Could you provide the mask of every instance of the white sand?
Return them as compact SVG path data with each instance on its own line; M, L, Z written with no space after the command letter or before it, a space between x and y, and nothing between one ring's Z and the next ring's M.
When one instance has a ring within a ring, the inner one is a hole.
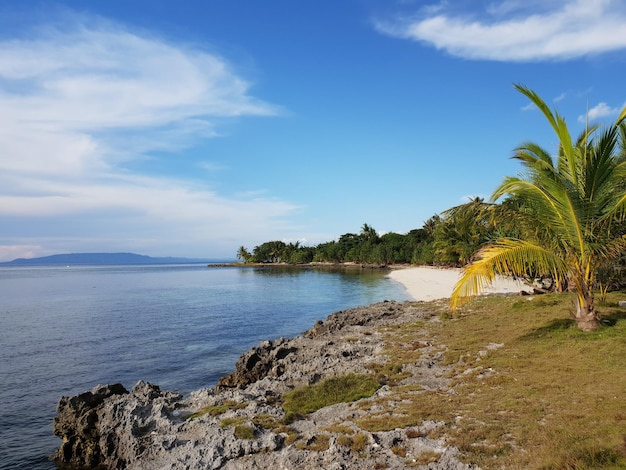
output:
M394 270L389 274L390 278L402 284L413 299L417 301L428 301L450 297L454 287L459 278L461 273L461 269L449 268L414 267ZM532 289L523 282L505 278L497 278L495 282L484 292L484 294L495 293L517 293L523 290L527 290Z

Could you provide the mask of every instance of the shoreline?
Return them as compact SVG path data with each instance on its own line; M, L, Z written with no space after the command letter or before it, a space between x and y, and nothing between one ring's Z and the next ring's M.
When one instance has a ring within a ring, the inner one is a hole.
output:
M413 301L420 301L427 302L435 300L449 299L456 283L459 279L463 268L420 265L409 265L401 264L383 265L365 264L350 262L337 263L315 262L301 264L279 263L253 263L235 262L231 263L208 264L207 268L265 268L288 269L317 269L380 270L386 272L385 276L402 285ZM524 291L533 290L533 286L523 281L501 276L497 276L493 284L488 287L479 295L502 294L516 294Z
M445 439L429 437L430 432L444 429L445 423L428 421L392 430L370 430L359 424L368 417L377 400L386 398L391 392L390 386L400 384L447 393L451 386L442 350L427 337L419 338L419 359L402 373L387 372L384 365L391 360L385 349L385 335L380 329L431 320L436 314L430 309L410 302L385 301L376 304L335 312L300 336L262 342L241 355L234 372L220 380L217 386L192 392L187 398L177 392L163 391L157 386L140 380L129 392L121 384L99 385L80 395L60 398L54 423L54 434L61 438L62 444L53 457L57 465L75 468L126 468L130 470L166 468L201 468L236 470L266 468L298 468L304 470L339 468L346 470L377 468L401 469L425 455L431 470L469 470L477 467L459 461L457 449L446 444ZM374 394L355 401L339 401L290 420L282 406L282 397L293 390L323 382L329 378L352 374L375 374L380 386ZM242 428L251 433L246 438L236 434ZM405 450L398 454L398 446Z
M422 301L426 302L450 298L452 291L462 272L461 268L444 268L421 266L401 267L395 266L390 268L391 272L386 276L403 285L409 295L416 301ZM483 291L480 295L499 294L515 294L527 289L533 290L531 285L521 281L499 276L492 285Z
M414 463L422 453L438 457L428 465L430 469L467 470L475 467L457 460L458 449L446 445L445 440L428 438L431 431L445 427L444 423L429 422L388 431L368 430L358 425L368 417L376 401L390 395L389 385L406 385L447 393L451 386L442 350L428 337L418 339L419 359L396 377L383 372L391 359L385 350L386 336L380 329L432 320L437 314L429 307L410 302L385 301L376 304L335 312L299 336L263 342L241 355L233 372L212 388L196 390L186 397L176 392L163 391L157 386L141 381L129 392L121 384L99 385L80 395L60 398L54 423L54 434L61 438L62 444L53 457L57 464L82 468L117 468L120 464L129 469L198 467L215 469L294 468L313 470L341 462L341 468L352 470L384 464L388 468L404 468L409 456ZM295 389L319 383L331 377L373 373L378 377L380 388L370 397L354 402L339 402L290 421L281 405L281 397ZM447 298L460 274L460 269L386 265L386 276L404 286L408 294L417 301ZM486 293L513 293L512 286L518 290L522 283L501 279ZM362 443L358 449L345 445L357 435ZM237 435L237 426L246 428L251 436L243 438ZM406 456L393 452L399 444L406 450ZM197 414L203 409L220 411ZM317 444L321 435L325 444Z

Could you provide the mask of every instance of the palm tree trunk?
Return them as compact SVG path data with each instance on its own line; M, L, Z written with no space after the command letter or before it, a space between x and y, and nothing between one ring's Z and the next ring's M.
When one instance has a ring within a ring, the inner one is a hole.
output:
M577 310L574 318L577 323L578 328L585 332L596 331L600 325L600 319L596 310L595 310L593 294L587 293L584 295L579 295L576 305Z

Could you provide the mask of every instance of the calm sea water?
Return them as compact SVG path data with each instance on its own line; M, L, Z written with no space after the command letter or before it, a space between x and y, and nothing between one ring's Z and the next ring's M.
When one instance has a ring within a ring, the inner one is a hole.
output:
M313 269L208 268L204 265L165 265L159 266L37 267L0 267L0 469L55 469L48 459L61 442L51 433L57 400L63 395L74 395L90 389L96 384L122 382L129 390L140 378L157 384L163 389L186 392L215 385L218 378L231 372L239 355L263 340L297 335L334 311L385 300L407 300L408 296L402 287L378 272L325 271Z

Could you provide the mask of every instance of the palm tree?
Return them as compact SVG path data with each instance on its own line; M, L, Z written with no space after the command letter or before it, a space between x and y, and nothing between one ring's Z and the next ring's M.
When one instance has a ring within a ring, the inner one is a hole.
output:
M560 143L557 156L553 157L536 143L526 143L516 149L515 158L522 162L528 172L518 177L507 177L491 196L494 201L507 194L522 202L511 207L518 207L515 216L524 222L519 225L529 227L528 221L532 219L534 230L525 230L522 239L501 238L479 250L470 264L466 266L450 297L453 310L491 283L497 274L521 276L536 274L550 275L559 286L566 286L576 293L576 309L572 314L581 330L594 331L599 325L599 315L595 308L593 291L597 272L619 257L626 246L626 240L621 229L626 203L626 161L623 138L626 115L626 106L621 112L616 122L599 133L597 127L587 128L577 140L573 141L565 121L557 112L553 113L536 93L522 85L515 85L516 89L530 99L544 115L557 135Z
M249 261L252 256L252 255L244 246L240 246L237 253L237 258L242 261L247 262Z
M434 233L434 248L439 259L445 263L465 265L477 249L488 241L490 234L494 229L491 223L491 212L492 205L484 202L483 198L474 197L467 203L448 209L442 213L444 217L438 225Z

